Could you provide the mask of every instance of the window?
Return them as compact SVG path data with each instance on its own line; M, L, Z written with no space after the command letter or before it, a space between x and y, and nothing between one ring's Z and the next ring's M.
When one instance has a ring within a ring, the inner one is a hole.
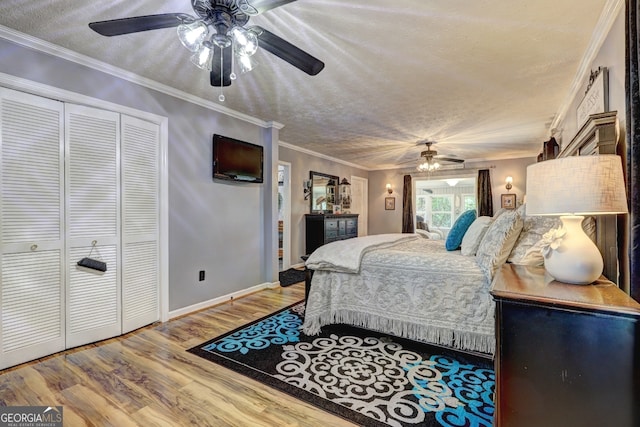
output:
M446 235L459 215L466 211L477 209L476 185L476 178L471 176L446 179L435 179L415 180L415 205L416 227L420 227L423 220L429 228L438 229Z
M440 228L451 228L453 223L453 195L438 195L434 196L429 196L431 207L429 208L431 217L428 222L435 227Z
M464 194L462 195L463 205L463 212L469 210L475 210L477 207L476 200L476 196L473 194Z
M424 221L427 221L427 197L429 196L417 196L416 199L416 215L422 217Z

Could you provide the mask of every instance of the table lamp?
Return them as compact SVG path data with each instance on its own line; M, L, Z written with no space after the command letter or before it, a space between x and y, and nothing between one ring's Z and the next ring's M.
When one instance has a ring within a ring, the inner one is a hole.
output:
M599 278L603 270L603 259L596 245L585 233L582 227L584 216L628 213L621 159L618 155L593 155L589 156L575 156L543 161L527 167L526 192L527 196L526 209L526 216L539 215L560 216L563 228L552 237L556 238L545 252L544 265L547 272L558 281L576 284L587 284L592 283Z

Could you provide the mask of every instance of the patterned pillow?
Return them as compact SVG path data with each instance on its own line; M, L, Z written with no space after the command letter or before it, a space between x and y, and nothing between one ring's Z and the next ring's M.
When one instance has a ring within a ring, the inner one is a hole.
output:
M449 233L445 242L445 247L447 251L451 251L459 249L463 238L469 227L474 221L476 217L476 210L468 210L461 214L455 222L452 228Z
M523 227L523 221L517 210L512 210L503 213L492 222L485 234L476 253L476 261L486 276L492 278L498 267L505 263Z
M480 216L470 226L464 236L461 243L461 254L465 256L471 256L475 255L485 233L493 220L493 218L488 216Z
M495 213L494 211L493 218L494 220L500 216L502 214L506 212L510 211L510 208L509 210L505 208L499 208Z
M560 227L561 223L559 217L539 216L526 216L524 219L523 228L507 260L508 262L516 264L533 265L543 265L544 261L542 254L540 252L541 247L539 243L545 233L554 228Z

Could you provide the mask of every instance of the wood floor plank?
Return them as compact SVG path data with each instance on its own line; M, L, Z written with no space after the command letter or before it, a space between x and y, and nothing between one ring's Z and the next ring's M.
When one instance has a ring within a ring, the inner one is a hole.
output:
M155 324L122 336L64 352L0 372L0 405L8 406L29 405L62 405L65 426L188 426L287 426L294 427L331 426L346 427L355 425L256 381L192 354L187 349L304 299L304 283L287 287L262 291L160 324Z

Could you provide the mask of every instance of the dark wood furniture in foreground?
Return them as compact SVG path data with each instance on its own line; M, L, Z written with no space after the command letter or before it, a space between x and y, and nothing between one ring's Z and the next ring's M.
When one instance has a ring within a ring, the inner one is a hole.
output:
M357 237L358 229L358 214L305 214L306 236L306 254L310 255L314 250L323 245L333 241Z
M601 427L606 426L627 427L640 426L640 305L623 292L614 284L603 277L594 284L585 286L565 284L555 281L540 267L530 267L507 264L496 274L491 293L496 301L496 323L497 345L495 364L496 372L496 402L495 427Z

